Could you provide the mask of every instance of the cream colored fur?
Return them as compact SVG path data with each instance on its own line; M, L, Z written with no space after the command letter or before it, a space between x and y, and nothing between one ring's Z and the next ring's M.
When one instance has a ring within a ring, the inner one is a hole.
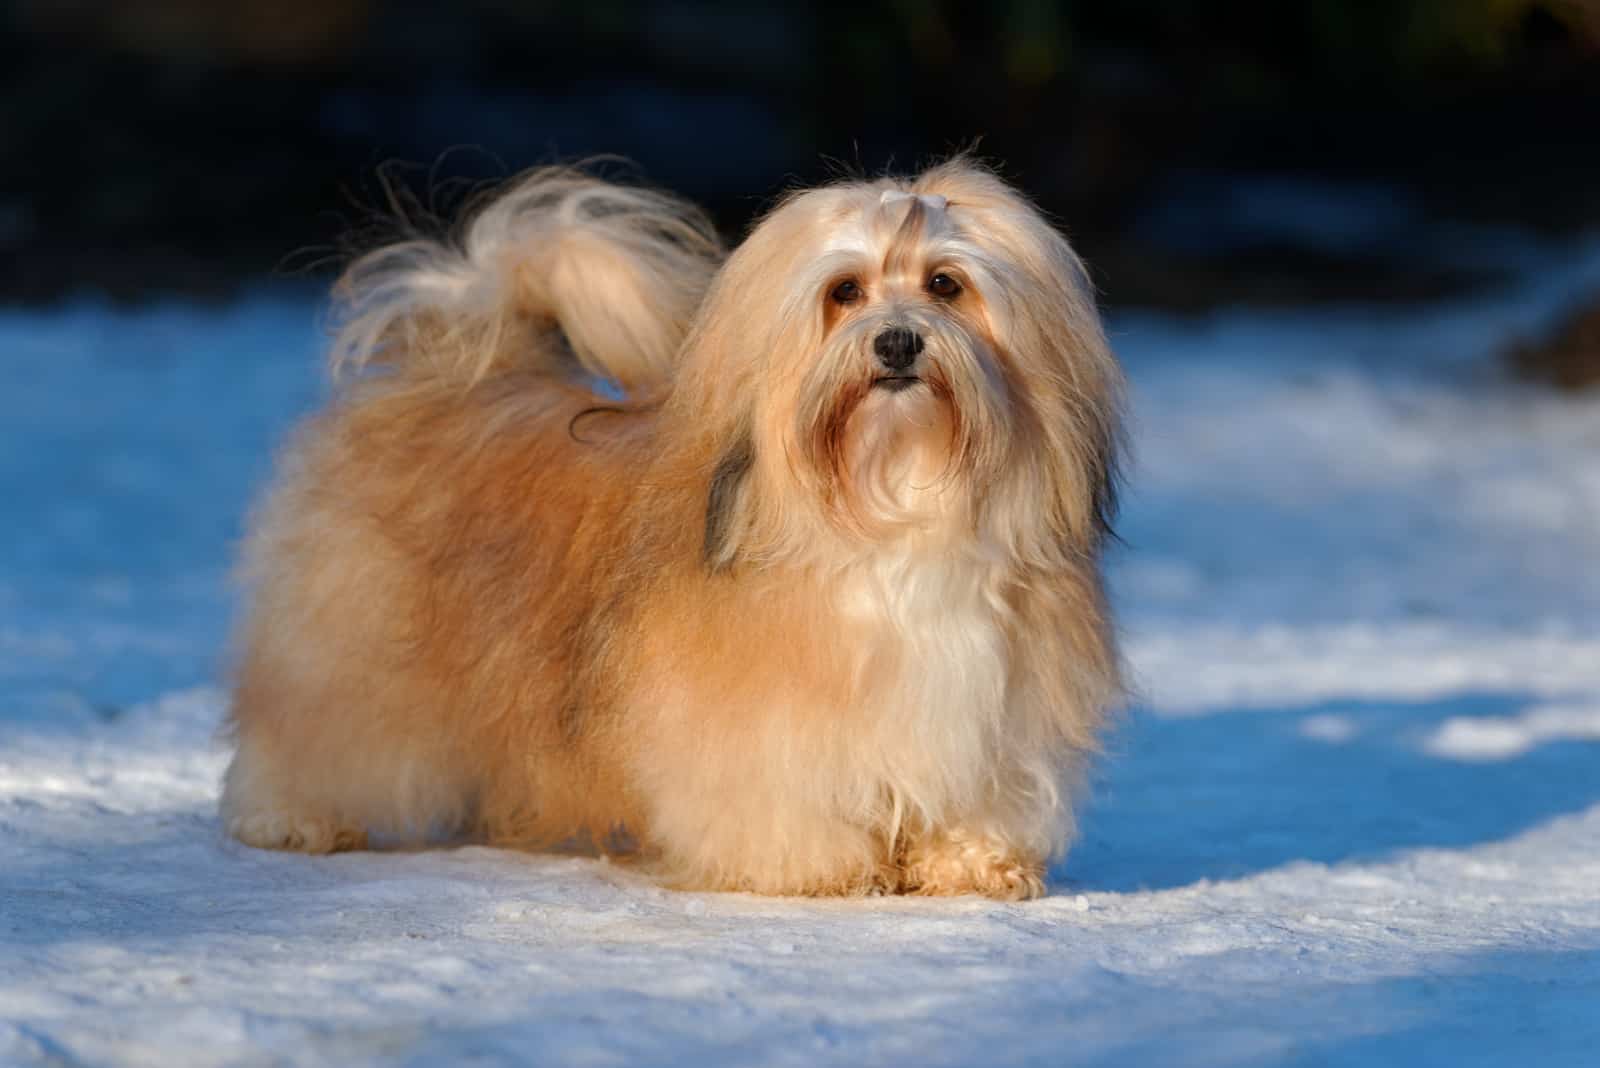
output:
M239 746L222 798L226 827L252 845L318 851L459 836L532 848L583 846L627 852L674 885L774 893L973 892L1014 899L1041 893L1045 864L1070 838L1073 789L1120 683L1097 567L1113 493L1119 380L1077 258L1034 208L990 172L958 159L911 179L842 183L790 196L725 261L708 224L688 205L562 170L533 173L470 221L457 244L413 243L378 251L346 275L335 367L361 371L297 437L256 523L247 564L255 598L243 626L233 720ZM873 340L889 328L913 329L925 343L911 382L887 383ZM582 371L627 388L621 405L589 392Z

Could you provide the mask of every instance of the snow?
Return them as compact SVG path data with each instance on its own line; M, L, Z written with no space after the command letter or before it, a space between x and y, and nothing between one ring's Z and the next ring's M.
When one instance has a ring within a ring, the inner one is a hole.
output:
M1430 754L1448 759L1467 761L1495 761L1520 757L1534 747L1555 741L1570 740L1600 741L1600 706L1592 704L1554 704L1533 706L1515 716L1499 717L1451 717L1429 735L1424 744Z
M7 387L0 394L0 721L0 1064L416 1064L437 1063L944 1064L1591 1064L1600 1038L1600 543L1600 397L1555 395L1501 381L1491 355L1509 336L1537 331L1575 294L1600 284L1600 244L1547 248L1522 285L1474 300L1423 308L1121 317L1110 325L1132 380L1137 454L1112 584L1139 696L1099 764L1080 839L1043 901L800 901L668 892L604 861L470 849L312 858L251 851L220 836L214 802L226 752L216 738L231 548L282 432L320 397L314 297L282 290L213 310L165 304L129 311L79 301L47 312L0 312Z

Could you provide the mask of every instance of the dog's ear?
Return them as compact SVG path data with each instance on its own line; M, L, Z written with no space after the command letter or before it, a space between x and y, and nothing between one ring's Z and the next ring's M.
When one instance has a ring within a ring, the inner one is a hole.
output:
M1120 503L1121 475L1119 458L1120 444L1120 432L1109 417L1095 436L1093 453L1090 459L1094 529L1097 548L1107 542L1122 543L1115 529Z
M737 531L743 499L748 491L746 485L754 460L753 444L748 433L739 433L722 453L710 479L707 497L702 557L707 568L716 573L730 568L737 558Z

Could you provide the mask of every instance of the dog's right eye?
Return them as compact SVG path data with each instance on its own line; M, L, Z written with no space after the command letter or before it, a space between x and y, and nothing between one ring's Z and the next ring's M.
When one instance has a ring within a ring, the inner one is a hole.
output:
M863 294L860 286L854 280L846 279L835 286L830 293L830 298L835 304L844 305L852 304L860 300Z

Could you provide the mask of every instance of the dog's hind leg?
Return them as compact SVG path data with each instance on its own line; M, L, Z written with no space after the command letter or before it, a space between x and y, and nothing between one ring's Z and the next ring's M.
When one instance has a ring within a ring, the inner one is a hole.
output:
M471 820L474 802L469 790L418 754L357 745L332 750L288 752L278 748L278 740L242 739L224 782L221 810L225 831L247 844L261 848L321 853L386 846L418 846L456 839Z
M468 820L473 802L471 784L452 772L446 749L431 732L398 728L410 710L388 705L370 684L364 701L351 687L329 687L280 671L268 674L258 657L246 664L231 712L237 751L223 783L221 811L225 832L254 847L319 853L365 848L371 845L418 845L455 836Z
M263 744L241 741L240 748L228 770L224 783L221 811L226 832L246 844L259 848L321 853L365 848L368 842L367 830L341 813L335 798L309 795L295 770L278 756L265 753Z

